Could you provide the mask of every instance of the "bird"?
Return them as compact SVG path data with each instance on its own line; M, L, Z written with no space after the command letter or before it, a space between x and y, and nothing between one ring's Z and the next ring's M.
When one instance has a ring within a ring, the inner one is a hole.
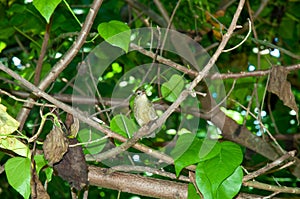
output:
M149 100L145 92L143 91L138 90L135 94L136 94L134 101L134 116L137 122L141 127L158 118L158 117L155 110L153 105ZM148 137L153 137L155 136L155 132L153 135L153 133Z

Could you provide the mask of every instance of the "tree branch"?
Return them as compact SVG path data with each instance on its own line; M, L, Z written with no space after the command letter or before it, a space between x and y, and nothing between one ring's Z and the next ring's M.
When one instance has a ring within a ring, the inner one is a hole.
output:
M118 140L122 142L126 142L127 139L124 137L102 126L98 123L89 118L89 117L79 110L76 110L69 106L57 100L51 96L35 86L34 85L23 78L10 69L5 66L1 63L0 64L0 70L4 71L5 72L15 79L19 81L25 86L33 92L33 94L39 97L42 97L52 103L66 112L71 114L75 117L79 119L79 120L100 131L104 133L109 137L111 137ZM142 144L137 143L133 145L133 147L140 151L152 156L165 162L169 164L173 164L173 159L170 157L162 153L152 149ZM195 169L192 166L188 168L190 168ZM96 156L91 156L94 157L98 157Z
M94 0L94 1L90 9L82 28L76 40L71 47L61 59L53 66L51 70L45 78L41 81L39 85L39 89L43 91L51 84L68 65L76 55L84 43L89 32L92 26L94 20L103 1L104 0ZM34 104L30 103L25 103L22 108L18 115L17 119L20 123L20 127L18 128L22 129L30 111ZM28 101L36 101L33 99L28 97Z
M138 10L140 10L148 16L160 26L163 27L167 27L167 23L163 18L153 11L141 3L135 0L125 0L130 6Z
M183 90L176 100L157 120L142 127L129 139L118 147L109 150L103 153L99 157L99 161L104 159L118 155L132 146L139 140L145 136L151 134L155 130L164 124L167 119L175 110L187 97L203 78L207 75L209 71L214 65L217 59L222 52L230 38L230 37L235 29L237 21L243 7L245 1L241 0L234 15L233 19L227 33L224 36L217 50L203 69L195 78L187 89Z
M263 183L256 181L246 181L248 182L243 182L243 185L246 186L247 186L260 189L274 192L285 193L300 194L300 188L296 187L291 187L281 186L271 185Z
M89 174L88 176L90 184L95 186L104 187L109 189L120 190L124 192L132 193L156 198L175 199L173 198L182 199L187 199L187 194L188 184L177 182L159 179L147 177L144 177L139 175L131 174L120 172L112 172L114 173L109 172L109 169L101 168L93 166L89 166Z
M210 75L208 75L205 77L213 80L216 79L235 79L251 77L259 77L269 75L269 74L271 70L267 69L268 70L261 70L249 72L231 73L217 73ZM197 76L198 72L194 70L187 68L186 67L174 62L171 60L158 55L156 58L157 61L166 65L170 66L175 69L180 71L191 76ZM131 42L130 47L135 50L136 50L145 55L149 57L154 58L156 54L143 48ZM296 65L285 66L286 71L290 71L299 70L300 68L300 64L294 64Z
M46 28L44 37L40 53L38 61L36 67L34 78L34 84L37 85L38 85L40 81L40 77L42 69L43 62L46 52L48 43L50 36L50 29L52 22L53 16L52 18L51 16L50 21L47 25L46 23Z
M89 166L89 172L88 176L90 185L102 187L110 189L119 190L123 192L131 193L146 196L158 198L182 198L186 199L188 194L188 184L184 183L171 181L148 177L146 177L136 174L131 174L117 171L111 172L111 169L95 167L96 166ZM279 186L271 185L255 181L250 181L246 182L243 182L243 185L260 189L282 193L300 194L300 189L296 187L291 187ZM239 193L238 198L244 198L243 193Z
M295 156L296 152L297 151L292 151L288 152L276 160L269 164L268 164L262 168L254 172L250 173L243 177L243 182L247 181L256 177L264 173L277 166L281 164L286 160L290 158Z

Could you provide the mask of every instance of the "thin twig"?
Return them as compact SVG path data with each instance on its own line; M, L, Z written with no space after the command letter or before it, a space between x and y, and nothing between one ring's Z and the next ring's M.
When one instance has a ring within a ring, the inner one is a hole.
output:
M39 87L40 90L44 91L58 76L68 65L73 59L84 43L92 26L94 20L103 1L104 0L94 0L94 1L90 9L83 26L76 40L71 47L59 61L53 66L51 70L45 78L40 82ZM19 113L17 119L20 123L20 125L19 129L22 129L27 118L31 108L33 107L33 103L25 103L23 107ZM31 98L29 98L28 101L35 101Z
M187 97L193 90L202 79L207 75L209 71L214 65L216 61L222 52L230 38L236 26L237 21L242 10L245 0L241 0L238 6L231 23L227 33L224 36L217 50L203 69L195 78L190 84L190 85L187 89L183 90L174 103L170 105L170 107L154 122L149 124L142 127L134 134L132 138L129 139L118 147L114 148L103 153L101 153L100 157L102 160L104 159L113 157L121 153L129 148L133 145L139 140L143 137L150 134L155 130L164 124L167 119L175 110Z
M41 49L40 54L36 67L34 78L34 84L37 85L39 84L41 74L43 63L44 58L46 53L48 43L50 36L50 28L52 24L52 20L53 18L51 15L50 21L47 25L46 23L46 28L44 37Z
M130 6L138 10L144 11L142 12L148 16L160 26L163 27L167 27L167 22L159 15L155 12L144 5L138 1L134 0L125 0Z
M213 112L223 104L228 98L232 92L234 88L236 83L236 79L235 79L231 87L231 88L223 99L215 106L210 110L207 112L205 112L205 114L209 114Z
M225 52L229 52L239 47L240 46L247 40L251 33L251 25L252 27L250 19L248 19L249 29L248 33L247 34L243 40L237 45L231 48L224 50L222 51Z
M263 199L268 199L272 198L276 195L280 193L281 192L276 191L278 192L275 192L269 195L262 198Z
M297 151L291 151L289 152L288 152L276 160L269 164L268 164L262 168L254 172L250 173L243 177L243 182L244 182L257 177L257 176L261 175L275 167L281 164L286 160L290 158L295 156L296 152Z
M220 74L216 73L208 77L208 78L213 79L230 79L234 78L235 79L239 78L254 77L266 76L267 75L271 72L271 69L266 69L268 70L263 70L248 72L232 73L224 74ZM288 71L300 70L300 64L294 64L296 65L287 66L284 68Z
M76 117L81 121L98 130L104 133L109 137L111 137L118 140L124 143L127 139L120 135L108 129L96 122L91 119L87 116L83 112L79 110L75 110L75 109L57 100L34 85L26 80L10 69L5 66L1 63L0 64L0 70L4 71L5 72L15 79L19 81L26 87L31 90L34 94L47 100L66 112L71 114L75 117ZM137 143L133 145L133 147L140 151L145 153L169 164L173 164L174 163L173 158L172 158L167 155L141 144ZM195 167L191 166L187 168L195 171Z
M174 68L184 73L189 75L196 76L198 75L198 72L191 69L189 69L183 66L172 61L161 56L157 55L156 58L157 61L161 63L165 64ZM145 55L154 59L156 54L150 51L146 50L143 48L133 43L130 43L130 47L135 50L136 50Z
M285 151L280 145L270 132L261 121L261 120L258 119L253 113L249 111L249 113L254 119L258 121L261 126L262 126L269 136L274 143L277 147L279 151L283 154L287 153ZM249 110L247 108L237 101L233 99L229 99L232 101L236 103L240 106L245 110Z
M104 140L110 138L107 136L103 136L105 137L101 137L101 138L86 142L82 142L70 145L68 146L70 147L83 146L83 145L87 146L87 145L103 141Z
M36 102L32 102L18 98L11 94L1 89L0 88L0 93L4 94L13 99L16 101L22 102L24 103L29 102L27 103L32 103L37 106L49 107L56 108L56 106L51 104L45 104Z
M178 8L180 4L181 0L178 0L176 5L172 13L171 17L168 21L168 24L164 37L161 47L162 47L163 50L165 45L165 44L168 34L170 28L175 29L175 28L172 24L173 19ZM160 55L162 55L162 51L163 52L162 50Z
M256 181L246 181L248 182L243 182L243 185L246 186L260 189L270 191L284 193L300 194L300 188L296 187L292 187L280 186L271 185L263 183Z
M167 23L170 24L171 22L169 21L171 21L166 10L163 6L161 2L158 0L153 0L157 7L160 12Z
M17 35L15 33L14 37L17 43L23 52L25 52L28 56L30 54L26 48L25 46L24 48L24 46Z
M273 113L271 106L271 94L269 93L267 97L268 97L267 100L267 107L270 117L272 123L276 134L281 134L276 123Z

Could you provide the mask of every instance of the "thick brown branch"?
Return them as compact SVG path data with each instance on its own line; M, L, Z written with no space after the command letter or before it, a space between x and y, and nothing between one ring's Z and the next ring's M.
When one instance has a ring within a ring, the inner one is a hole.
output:
M111 172L111 169L101 168L93 166L89 166L89 181L90 185L92 185L121 191L146 196L158 198L187 198L187 184L179 182L158 179L156 178L144 177L137 174L132 174L121 172ZM300 194L300 189L296 187L275 186L255 181L249 181L242 184L245 186L254 187L260 189L277 192L284 193ZM242 192L236 198L245 198Z
M164 180L137 175L120 172L116 172L110 173L108 169L101 168L93 166L89 166L89 184L110 189L119 190L123 192L133 193L145 196L153 197L158 198L172 199L176 198L181 199L187 199L187 194L188 184L182 183L172 181Z

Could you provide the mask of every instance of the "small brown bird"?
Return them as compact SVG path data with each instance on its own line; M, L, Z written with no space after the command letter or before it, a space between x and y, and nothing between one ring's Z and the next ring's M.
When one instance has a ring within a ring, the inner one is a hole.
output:
M149 101L144 91L137 91L136 94L136 96L134 100L134 115L136 120L141 127L158 118L158 117L152 103ZM150 137L154 137L155 136L155 132L153 136L153 134L150 135Z

